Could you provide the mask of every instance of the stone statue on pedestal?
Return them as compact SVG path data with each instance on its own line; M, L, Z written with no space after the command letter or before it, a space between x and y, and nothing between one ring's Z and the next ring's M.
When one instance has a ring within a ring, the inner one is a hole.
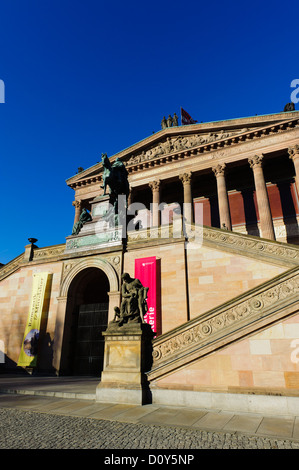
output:
M122 295L122 300L120 310L117 306L115 309L115 315L113 323L118 323L119 326L121 326L125 323L131 322L138 323L144 323L144 316L147 312L148 308L146 300L149 287L144 287L141 282L137 279L131 278L127 272L122 275L122 281L123 281L121 293Z

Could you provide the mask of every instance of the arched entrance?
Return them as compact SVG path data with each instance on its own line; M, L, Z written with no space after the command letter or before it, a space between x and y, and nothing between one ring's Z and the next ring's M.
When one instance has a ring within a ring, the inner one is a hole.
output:
M101 333L107 328L108 320L109 297L108 293L110 289L108 277L102 270L95 267L89 267L79 272L70 283L68 291L68 298L66 310L64 338L63 340L62 353L63 361L64 365L63 369L69 374L75 375L100 376L103 367L104 345L104 339Z

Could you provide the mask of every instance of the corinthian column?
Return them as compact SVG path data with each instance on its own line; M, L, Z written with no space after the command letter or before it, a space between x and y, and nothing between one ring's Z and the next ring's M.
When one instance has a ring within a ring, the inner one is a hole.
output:
M216 177L217 185L218 203L219 207L220 225L222 229L224 225L228 230L232 230L231 220L230 213L228 196L226 186L225 176L225 172L226 164L219 164L212 169Z
M180 181L181 180L183 184L184 198L184 216L186 220L186 222L191 223L193 223L193 203L192 199L191 182L191 173L185 173L180 175L179 176Z
M272 240L275 240L275 236L273 223L269 201L266 184L264 177L262 165L263 156L256 155L248 159L251 168L252 168L254 177L258 209L259 213L260 221L261 233L262 237Z
M290 157L293 161L293 162L295 169L295 177L296 185L298 193L299 195L299 145L295 145L294 147L288 149L288 152Z
M160 180L155 180L157 181L150 182L149 185L152 191L152 202L151 206L152 218L152 227L156 227L160 226L160 215L159 211L160 197Z
M81 212L82 208L82 205L80 200L74 200L72 204L75 208L75 212L74 225L77 221L78 222Z

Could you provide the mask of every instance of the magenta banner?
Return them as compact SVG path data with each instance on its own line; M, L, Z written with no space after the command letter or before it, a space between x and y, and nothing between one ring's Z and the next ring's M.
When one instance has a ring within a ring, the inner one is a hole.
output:
M146 258L135 259L135 278L138 278L140 280L144 287L149 287L148 295L147 299L148 311L144 318L145 322L151 325L152 329L157 335L160 334L160 273L159 264L160 260L157 260L156 257L148 257Z

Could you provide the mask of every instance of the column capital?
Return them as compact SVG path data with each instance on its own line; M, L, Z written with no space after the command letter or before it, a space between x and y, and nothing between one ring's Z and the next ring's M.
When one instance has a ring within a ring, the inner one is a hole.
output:
M212 167L212 171L213 171L216 177L216 178L220 176L224 176L224 173L226 168L226 164L224 163L220 164L215 165L217 166Z
M262 155L254 155L248 159L249 164L252 169L259 167L260 167L261 169L264 156Z
M72 202L72 205L77 209L79 209L81 206L81 200L76 200Z
M151 188L153 192L159 191L160 189L160 184L161 184L160 180L156 180L148 183L150 188Z
M292 159L299 158L299 145L295 145L292 147L288 148L289 157Z
M192 173L190 172L188 173L184 173L179 175L179 179L181 180L183 184L190 183L191 183Z

